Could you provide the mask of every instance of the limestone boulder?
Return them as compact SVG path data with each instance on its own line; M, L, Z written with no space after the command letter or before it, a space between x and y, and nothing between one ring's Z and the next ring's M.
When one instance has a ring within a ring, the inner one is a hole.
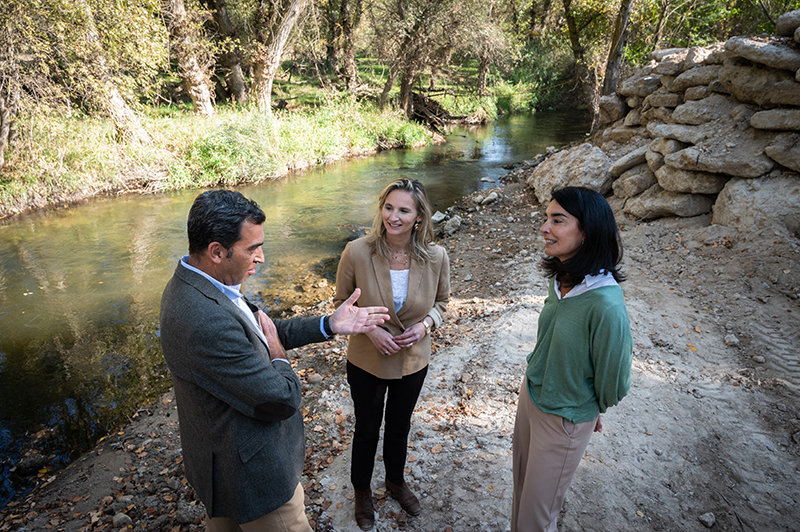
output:
M782 133L775 137L772 143L765 148L766 155L780 164L797 172L800 172L800 134Z
M730 178L724 175L705 172L689 171L676 168L665 164L655 173L658 183L665 191L698 194L715 194L719 193Z
M654 92L661 87L660 75L654 74L649 74L641 76L628 78L620 85L619 93L626 97L638 97L643 98Z
M666 89L662 88L644 98L644 106L650 105L652 107L676 107L683 103L683 95L672 92L668 92Z
M800 9L791 11L784 14L779 17L776 23L776 35L783 36L793 36L796 30L800 29Z
M641 111L638 107L630 110L624 118L623 125L630 128L634 128L643 124L641 113Z
M686 148L690 146L689 145L673 139L665 138L658 138L653 140L649 146L649 149L660 154L665 155L677 152Z
M753 128L765 130L786 131L800 131L800 109L774 109L764 111L756 112L750 120L750 124Z
M714 136L683 150L665 156L665 163L676 168L686 170L725 174L730 176L748 178L757 178L765 175L775 168L775 161L768 157L764 152L765 147L771 144L777 134L739 126L727 132Z
M642 164L646 162L646 158L645 155L648 149L648 145L644 145L620 158L613 163L609 169L610 175L615 178L621 176L626 171L634 167Z
M622 144L627 143L638 138L644 138L649 137L648 131L644 126L637 127L615 126L611 131L611 139L614 141Z
M677 92L682 92L691 87L698 86L708 85L713 81L718 78L723 69L722 65L707 65L696 67L686 71L676 77L672 84L672 89Z
M772 107L771 94L777 83L785 81L794 81L794 75L785 71L758 65L752 65L739 58L734 58L726 61L718 79L738 101L745 103L754 103L763 107Z
M613 161L599 148L585 142L575 147L558 152L539 165L527 179L527 185L532 188L539 201L543 204L550 200L550 195L553 189L565 186L585 186L605 195L611 189L612 178L608 171Z
M718 94L714 94L702 100L691 100L677 107L672 114L671 118L674 123L690 125L699 125L716 120L720 120L728 118L731 112L736 106L737 102L728 97Z
M711 64L708 59L714 54L724 49L724 43L718 43L713 45L700 47L693 47L688 50L686 57L684 60L684 71L698 66Z
M673 124L669 124L658 122L649 122L646 127L648 132L652 138L662 137L676 140L690 144L696 144L709 137L713 136L716 132L717 128L713 127L712 123L703 124L695 126L691 125Z
M769 102L777 106L783 105L800 106L800 82L790 80L786 80L775 83L775 84L771 89L769 96Z
M701 100L710 96L712 93L708 86L696 86L686 89L684 95L684 99L688 101L691 100Z
M787 217L795 216L800 210L800 176L793 174L784 174L779 176L765 178L760 180L732 179L719 194L713 210L712 223L734 227L742 233L756 233L779 224L785 225Z
M687 49L670 54L665 57L653 68L652 73L654 74L674 76L680 74L685 70L684 63L688 53Z
M647 165L651 172L655 172L664 165L664 155L655 151L649 150L646 153L646 157Z
M677 193L666 191L659 185L655 184L642 194L628 200L625 205L624 212L629 215L642 220L671 216L686 217L692 217L711 212L713 201L712 197L702 195Z
M797 28L794 33L794 38L793 36L794 41L800 43L800 28ZM800 82L800 69L798 72L798 79Z
M688 51L687 48L668 48L666 49L661 49L652 51L649 56L649 59L658 62L662 62L667 58L673 55L678 54L684 54Z
M647 164L641 164L626 171L617 179L613 182L612 187L615 196L621 198L629 198L637 196L652 187L657 181L655 174L649 169Z
M726 49L739 56L754 62L774 68L794 72L800 69L800 51L784 42L775 39L765 38L731 37L725 44Z
M628 110L627 103L619 96L615 94L601 96L599 103L599 116L600 124L604 125L613 123L625 117Z
M642 122L646 124L652 121L665 122L672 122L672 113L673 109L668 107L650 107L642 111L641 114Z

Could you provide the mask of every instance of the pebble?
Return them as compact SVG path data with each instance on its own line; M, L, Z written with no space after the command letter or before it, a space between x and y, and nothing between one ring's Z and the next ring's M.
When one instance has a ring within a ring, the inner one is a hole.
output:
M701 523L707 528L711 528L715 523L715 516L711 511L702 515L698 518Z
M732 334L727 334L724 339L725 345L731 347L735 347L739 345L739 341L737 337L736 336Z
M113 518L112 523L113 527L117 528L125 526L125 527L133 525L133 521L130 517L123 513L117 513Z
M765 359L763 356L757 355L755 356L753 356L752 359L753 361L759 364L761 364L765 363Z

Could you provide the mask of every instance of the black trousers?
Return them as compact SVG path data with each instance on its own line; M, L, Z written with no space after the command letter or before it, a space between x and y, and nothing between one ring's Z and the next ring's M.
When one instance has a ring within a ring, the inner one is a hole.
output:
M383 459L387 479L394 484L402 484L404 480L403 471L405 466L408 436L411 424L411 417L428 371L428 366L417 372L399 379L381 379L355 366L347 361L347 377L354 405L356 421L352 449L351 482L356 490L370 490L372 473L380 434L380 428L384 418L384 402L386 407L385 417Z

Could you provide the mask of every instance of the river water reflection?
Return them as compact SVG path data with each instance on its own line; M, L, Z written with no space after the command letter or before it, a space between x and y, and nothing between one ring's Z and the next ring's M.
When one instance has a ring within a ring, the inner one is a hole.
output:
M51 463L63 462L124 422L130 414L168 388L171 382L158 346L157 329L159 297L179 258L186 253L185 220L197 190L165 194L94 199L80 204L17 216L0 224L0 508L15 492L9 471L35 432L48 442L44 449L56 455ZM502 166L530 158L552 146L559 146L584 137L590 123L582 114L558 112L513 117L483 128L450 130L447 144L414 150L400 150L339 163L272 182L238 188L265 210L265 263L242 290L268 308L277 304L259 297L260 292L279 293L295 276L337 257L355 229L369 225L378 194L389 181L401 177L417 178L425 184L435 210L443 211L464 195L493 184L482 182L481 178L496 179L508 172Z

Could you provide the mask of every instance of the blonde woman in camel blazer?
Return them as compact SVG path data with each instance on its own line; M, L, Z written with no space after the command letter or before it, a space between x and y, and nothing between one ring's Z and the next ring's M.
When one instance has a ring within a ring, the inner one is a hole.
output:
M338 307L356 287L361 289L359 306L384 306L389 308L390 320L373 332L349 336L347 374L355 409L356 423L353 441L351 478L355 491L355 517L360 528L367 531L374 526L374 508L371 489L371 481L381 424L385 420L383 457L386 487L409 515L417 515L422 511L419 502L403 478L411 416L426 376L431 354L431 332L440 326L449 297L449 258L444 248L433 243L432 213L424 188L418 180L400 179L389 184L380 195L377 215L370 234L348 244L343 252L338 269L334 304Z

